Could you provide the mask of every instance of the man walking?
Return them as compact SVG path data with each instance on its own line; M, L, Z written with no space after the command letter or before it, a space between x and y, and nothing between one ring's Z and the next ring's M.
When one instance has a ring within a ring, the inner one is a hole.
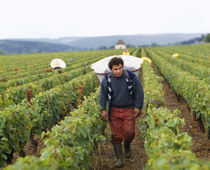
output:
M122 150L122 142L124 139L124 143L125 157L130 159L131 155L130 144L133 139L135 135L135 119L141 114L141 110L143 106L144 95L142 86L139 80L135 74L123 68L125 62L121 58L115 57L110 60L108 65L112 73L107 74L102 81L99 96L99 103L101 106L101 116L103 120L109 121L110 126L111 130L111 140L117 159L114 164L114 167L123 167ZM108 102L108 111L105 110Z

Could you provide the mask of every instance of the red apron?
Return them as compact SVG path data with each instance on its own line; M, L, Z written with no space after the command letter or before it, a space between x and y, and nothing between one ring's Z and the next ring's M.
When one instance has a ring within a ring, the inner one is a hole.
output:
M110 110L111 114L110 121L110 126L112 134L111 136L112 138L111 142L114 143L122 143L123 139L129 142L131 142L133 139L135 135L135 126L134 109L132 108L125 108L111 107Z

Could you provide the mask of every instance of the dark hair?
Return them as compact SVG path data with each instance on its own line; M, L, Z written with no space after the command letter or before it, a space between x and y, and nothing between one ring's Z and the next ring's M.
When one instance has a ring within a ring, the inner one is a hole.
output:
M111 70L113 66L113 65L117 65L117 67L120 63L123 67L124 63L124 62L121 58L117 57L112 58L109 62L108 65L108 66Z

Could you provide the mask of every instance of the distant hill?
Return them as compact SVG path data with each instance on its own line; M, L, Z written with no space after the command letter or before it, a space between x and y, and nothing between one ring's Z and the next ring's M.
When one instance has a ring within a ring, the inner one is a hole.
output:
M59 38L54 39L46 38L32 39L12 39L15 40L27 41L40 42L45 42L59 44L68 44L73 41L75 41L84 37L61 37Z
M60 44L56 44L45 42L26 41L23 40L0 40L0 49L1 53L7 54L16 53L14 54L27 53L44 52L53 52L70 51L77 51L81 50L81 49L74 47L72 47L68 45Z
M204 34L199 37L194 38L184 41L183 41L178 44L182 45L186 45L193 44L203 43L205 38L205 35Z
M47 38L35 39L18 39L0 40L0 52L9 53L19 53L42 52L48 52L71 51L76 51L96 49L107 48L114 48L115 43L121 38L128 46L136 47L156 45L167 45L180 44L180 42L188 42L188 41L196 38L201 37L202 33L192 34L172 33L170 34L156 34L134 35L118 35L110 36L88 37L64 37L52 39Z
M112 46L120 39L121 39L127 44L132 45L137 47L146 45L150 46L152 44L164 45L173 44L183 41L202 36L200 35L202 34L155 34L153 35L135 35L117 36L113 36L95 37L81 38L77 40L69 42L68 45L74 46L74 47L98 49L103 46L107 47L108 49L111 45Z

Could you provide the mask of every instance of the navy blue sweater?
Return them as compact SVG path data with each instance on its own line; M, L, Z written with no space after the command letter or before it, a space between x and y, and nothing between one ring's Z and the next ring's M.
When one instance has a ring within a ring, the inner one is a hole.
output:
M120 77L115 77L111 72L111 82L112 94L111 105L109 106L122 107L122 108L129 107L135 107L140 109L141 110L143 106L144 94L142 86L137 76L134 76L133 81L133 85L134 93L135 100L133 100L131 96L129 94L128 86L126 81L126 77L125 73ZM108 92L107 81L105 77L104 76L103 82L102 80L99 96L99 104L100 104L102 109L105 110L106 110L106 106L108 99Z

